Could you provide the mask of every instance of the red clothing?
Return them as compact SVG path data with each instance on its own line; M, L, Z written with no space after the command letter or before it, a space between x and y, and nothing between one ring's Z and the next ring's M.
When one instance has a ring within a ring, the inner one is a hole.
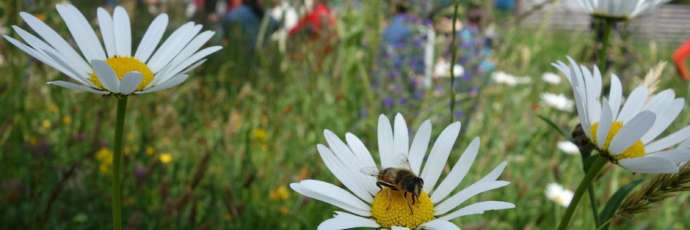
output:
M295 34L307 29L311 32L313 38L318 36L323 30L335 25L335 19L332 13L328 7L324 4L318 3L308 14L301 18L297 24L289 31L289 36L293 36Z
M690 73L685 63L685 59L689 56L690 56L690 39L687 41L677 49L674 53L672 57L675 65L681 77L685 80L690 80Z

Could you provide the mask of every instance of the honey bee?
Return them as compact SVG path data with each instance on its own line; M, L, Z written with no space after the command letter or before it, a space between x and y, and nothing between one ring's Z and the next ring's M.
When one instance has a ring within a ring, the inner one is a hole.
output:
M377 173L369 173L370 175L375 176L377 180L376 184L379 189L383 189L383 187L389 188L389 192L394 191L401 192L404 198L407 200L408 193L412 199L407 204L412 214L413 212L412 205L414 205L418 200L424 184L423 179L414 174L412 171L407 168L401 167L389 167L378 171Z

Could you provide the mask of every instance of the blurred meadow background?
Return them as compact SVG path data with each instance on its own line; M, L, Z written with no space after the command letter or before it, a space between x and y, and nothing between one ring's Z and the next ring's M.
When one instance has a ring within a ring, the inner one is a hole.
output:
M596 64L596 56L589 18L568 1L461 1L457 25L457 59L452 66L452 1L341 1L263 0L251 7L253 13L263 15L260 23L247 27L243 18L230 16L241 1L129 0L69 1L95 22L96 7L111 9L114 3L126 6L132 18L134 41L138 41L154 15L164 12L171 16L170 30L190 19L218 32L212 42L225 48L200 67L185 84L171 90L131 98L126 125L123 194L124 225L129 229L312 229L333 214L335 207L300 196L289 188L289 183L308 178L336 181L318 157L315 145L324 142L323 129L329 129L342 137L348 131L362 138L372 152L376 152L376 123L378 115L402 113L415 130L423 120L432 119L435 137L450 120L463 121L463 130L448 161L455 162L474 135L482 139L479 156L463 185L479 178L504 159L509 163L502 177L512 185L486 194L473 199L509 201L517 205L516 209L460 218L456 223L464 229L553 229L566 208L546 197L546 188L553 182L573 191L582 176L580 158L557 132L539 118L547 117L567 131L577 124L570 86L550 63L570 56L582 63ZM0 229L110 229L111 146L115 116L114 99L47 86L45 81L65 78L1 39L0 44L0 214ZM671 54L690 34L687 24L690 7L687 1L675 1L616 29L608 58L609 70L619 75L628 91L660 62L668 62L660 77L660 89L674 88L678 94L689 98L689 84L681 79L671 63ZM687 194L669 199L636 218L613 222L613 229L690 229ZM17 0L0 2L0 33L12 36L11 25L25 26L18 17L20 10L35 15L67 37L67 30L55 9L56 0ZM609 165L605 170L596 189L601 204L620 186L644 176ZM572 225L573 229L592 229L589 202L583 202ZM670 131L688 122L690 115L686 109ZM455 92L454 113L449 112L451 92ZM456 78L451 81L449 68L455 68Z

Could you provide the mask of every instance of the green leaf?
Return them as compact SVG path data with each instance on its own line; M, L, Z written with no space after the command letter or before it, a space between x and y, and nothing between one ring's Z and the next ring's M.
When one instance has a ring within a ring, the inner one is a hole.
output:
M608 229L609 223L608 224L609 219L613 216L627 195L634 190L634 188L638 185L644 180L639 179L633 181L626 185L621 187L614 193L606 204L605 208L601 211L598 217L599 223L606 223L599 229Z
M548 118L542 115L537 115L540 119L546 123L552 128L558 132L559 134L568 139L570 138L566 131L565 131L561 128L554 122Z

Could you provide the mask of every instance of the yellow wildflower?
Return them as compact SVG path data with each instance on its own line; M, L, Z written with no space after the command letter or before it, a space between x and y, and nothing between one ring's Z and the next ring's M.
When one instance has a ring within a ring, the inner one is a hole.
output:
M155 148L154 148L150 146L149 146L145 148L145 153L147 156L151 156L155 155Z
M72 120L71 116L64 116L62 120L63 124L66 125L70 125L72 122Z
M289 191L285 185L282 185L270 192L269 198L273 200L287 200L289 197Z
M159 159L159 161L165 165L169 165L173 160L173 158L171 154L166 152L167 153L164 153L160 154Z
M251 134L253 139L259 142L264 142L266 141L268 137L268 133L265 129L259 128L253 128Z
M45 119L44 119L41 124L42 128L48 130L46 129L50 129L52 126L52 125L49 120Z

